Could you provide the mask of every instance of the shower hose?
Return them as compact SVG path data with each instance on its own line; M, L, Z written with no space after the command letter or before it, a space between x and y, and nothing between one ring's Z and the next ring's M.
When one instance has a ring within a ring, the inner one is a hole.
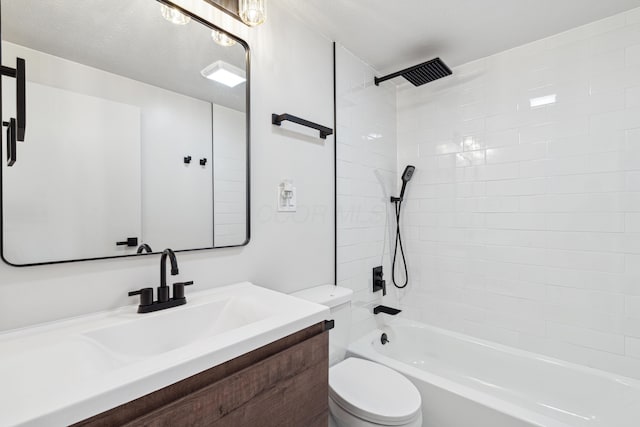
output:
M400 224L401 209L402 205L402 200L394 200L395 207L396 221L396 235L393 259L392 264L392 281L395 287L401 289L406 287L409 281L408 274L407 265L402 242ZM400 253L404 269L405 276L404 283L400 286L396 281L396 276L395 272L397 255L398 251L398 246L400 249Z

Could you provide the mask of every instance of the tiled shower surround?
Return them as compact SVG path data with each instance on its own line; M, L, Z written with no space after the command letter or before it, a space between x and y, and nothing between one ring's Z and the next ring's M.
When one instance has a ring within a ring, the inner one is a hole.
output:
M393 221L392 216L387 219L385 210L389 208L388 199L396 184L396 91L394 86L376 87L373 83L375 71L344 48L336 45L337 119L336 145L337 163L337 226L338 230L337 249L338 262L337 267L338 285L354 290L352 317L352 338L362 335L376 326L371 307L382 302L381 292L372 294L372 267L384 265L385 277L390 288L389 234L385 224ZM384 299L385 304L393 305L395 293L391 292Z
M409 318L498 342L571 361L640 378L640 9L635 10L455 68L454 76L417 88L407 84L398 88L397 104L398 170L411 163L418 168L409 185L403 218L411 281L408 290L401 296L401 304Z

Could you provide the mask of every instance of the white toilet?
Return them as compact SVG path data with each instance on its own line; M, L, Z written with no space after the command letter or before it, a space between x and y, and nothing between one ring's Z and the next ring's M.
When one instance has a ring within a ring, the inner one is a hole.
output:
M421 397L417 389L409 380L399 373L378 363L356 358L345 358L350 335L351 307L352 290L329 285L302 290L291 295L328 306L336 327L330 331L329 368L329 405L331 416L330 425L338 427L376 427L387 426L422 427Z

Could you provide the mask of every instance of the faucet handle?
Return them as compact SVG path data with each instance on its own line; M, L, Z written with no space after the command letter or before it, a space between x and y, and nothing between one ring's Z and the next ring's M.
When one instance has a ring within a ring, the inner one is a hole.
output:
M173 284L173 299L181 299L185 298L184 289L185 286L193 285L194 283L193 281L189 281L187 282L178 282Z
M153 288L149 287L134 291L130 291L127 296L131 296L140 295L140 306L144 306L153 304Z

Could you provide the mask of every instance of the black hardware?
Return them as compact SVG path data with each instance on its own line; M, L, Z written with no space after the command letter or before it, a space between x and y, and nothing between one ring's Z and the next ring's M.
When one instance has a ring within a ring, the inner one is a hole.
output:
M14 165L16 161L17 152L16 135L16 119L11 118L9 122L2 122L3 126L7 126L6 140L7 148L7 165L10 167Z
M389 307L383 305L379 305L374 308L373 313L376 314L383 313L391 315L395 315L400 314L401 310Z
M391 202L394 203L399 202L403 202L403 200L407 184L411 179L415 171L415 166L407 165L405 169L401 178L403 183L399 197L390 197Z
M160 285L158 288L158 302L163 303L169 301L169 289L166 282L166 262L168 256L171 264L171 275L175 275L179 274L179 271L177 261L175 254L172 249L166 248L163 252L161 256L160 267Z
M25 141L26 125L26 65L25 60L21 58L17 58L16 67L16 85L17 97L16 101L17 109L17 141Z
M141 254L146 251L147 253L151 253L153 252L151 248L148 244L144 243L140 245L137 250L137 254Z
M318 130L320 134L320 138L324 139L328 136L333 135L333 129L311 122L289 114L285 113L280 115L272 114L272 124L275 125L280 126L283 121L290 121L294 123L314 129Z
M391 74L379 78L375 76L374 81L376 86L385 81L399 76L403 77L415 86L419 86L450 75L453 73L446 64L439 58L434 59Z
M382 345L385 345L390 342L388 339L387 334L385 333L383 333L380 340Z
M396 235L393 258L392 261L392 282L395 287L399 289L405 288L408 284L409 278L406 260L401 235L401 229L400 225L402 205L407 183L411 180L416 168L411 165L407 165L401 177L403 183L399 197L391 197L390 199L392 203L394 203L396 218ZM403 263L405 275L404 282L401 286L396 281L396 276L395 272L398 247L400 248L400 252Z
M128 292L128 296L140 295L140 307L152 305L154 303L153 298L153 288L149 287L134 291Z
M186 304L186 299L184 293L184 287L194 284L194 281L182 282L177 282L173 284L173 298L170 298L169 292L169 288L166 283L166 260L168 256L171 263L171 274L176 275L179 273L176 258L174 252L170 249L165 249L162 254L161 259L161 272L160 285L157 289L158 295L157 301L153 301L153 288L144 288L138 291L129 292L129 296L137 295L141 295L140 304L138 308L138 313L147 313L178 306Z
M116 242L116 245L119 246L138 247L138 238L136 237L128 237L126 241L124 241Z
M376 292L382 290L384 296L386 296L386 283L383 279L383 266L373 267L372 279L373 287L373 292Z
M325 320L324 323L324 331L328 331L335 328L335 320Z
M185 298L184 289L185 286L189 286L194 284L193 280L186 282L178 282L173 284L173 299L175 300L180 299L184 299Z
M171 299L165 302L153 301L149 304L143 304L141 303L138 307L138 313L148 313L170 308L186 304L186 297L181 299ZM151 287L147 289L152 289Z
M338 147L337 143L338 139L337 114L337 94L336 61L336 42L334 41L332 46L333 54L333 60L332 64L333 72L333 125L335 130L334 135L334 140L336 143L333 153L333 226L333 235L334 239L333 244L333 265L334 269L333 274L333 283L336 287L338 284L338 195L337 175L338 165Z
M188 156L184 157L184 163L186 164L190 164L192 159L192 157L191 156Z
M205 158L201 158L199 162L201 166L205 166L207 162L207 159Z
M25 141L26 125L26 61L22 58L16 58L16 69L4 66L0 66L0 74L9 77L16 79L16 115L17 119L16 136L17 141Z

